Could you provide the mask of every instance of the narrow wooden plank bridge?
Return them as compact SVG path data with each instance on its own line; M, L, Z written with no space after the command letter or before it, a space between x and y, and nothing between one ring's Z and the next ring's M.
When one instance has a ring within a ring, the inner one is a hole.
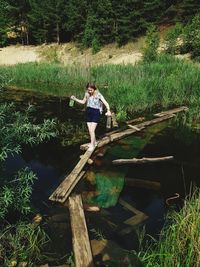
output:
M95 149L92 151L87 150L89 144L83 144L80 148L87 151L81 156L79 161L69 175L65 177L62 183L58 187L51 195L49 198L49 200L57 202L64 203L69 207L73 240L73 248L75 257L75 261L76 267L94 267L90 244L84 213L82 202L81 195L70 195L77 184L84 175L86 173L83 169L92 155ZM184 111L188 111L188 108L184 106L178 108L154 114L155 118L151 120L143 122L144 118L142 117L126 122L129 129L121 130L114 131L106 134L102 139L98 140L97 145L97 149L106 145L110 143L126 137L137 132L142 130L151 125L173 118L175 114ZM132 206L128 203L121 199L118 201L122 205L127 209L132 211L135 215L124 222L124 223L130 225L135 225L143 221L149 217L142 212L137 210ZM156 188L158 191L160 187L159 183L148 181L142 183L135 179L130 182L130 178L127 182L133 186ZM131 159L132 163L142 163L147 162L152 160L152 159ZM164 160L162 159L154 159L153 158L153 162ZM140 123L133 125L130 123L135 123L140 121ZM173 158L168 156L167 160L171 160ZM125 161L121 159L120 164ZM130 162L127 158L128 163Z

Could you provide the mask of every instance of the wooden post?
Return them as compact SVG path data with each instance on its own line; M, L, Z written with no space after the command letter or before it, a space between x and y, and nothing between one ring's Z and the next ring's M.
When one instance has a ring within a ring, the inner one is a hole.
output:
M70 218L71 222L72 236L73 250L75 258L75 263L76 267L94 267L92 254L91 249L86 222L83 207L82 200L80 195L74 195L69 197L69 206Z
M166 115L173 114L184 111L186 111L189 109L185 106L181 106L183 107L180 107L166 111L163 111L159 113L154 114L154 116L159 117L165 116Z

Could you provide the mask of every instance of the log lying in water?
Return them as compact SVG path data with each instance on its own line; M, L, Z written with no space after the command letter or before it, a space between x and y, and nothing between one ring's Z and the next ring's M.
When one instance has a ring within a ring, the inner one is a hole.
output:
M73 250L75 258L75 266L78 267L94 267L93 260L90 243L89 239L88 234L83 207L82 200L80 195L76 195L69 197L69 206L70 218L71 222L72 236Z
M167 120L172 118L176 115L172 114L170 114L168 115L148 121L135 125L134 129L126 129L122 131L111 134L102 138L103 139L98 140L98 144L97 147L101 147L105 145L118 140L126 137L138 131L135 127L136 127L139 129L144 127L144 128L151 125ZM79 147L83 150L86 150L88 146L88 144L84 144Z
M148 162L152 163L155 162L168 161L173 159L173 156L167 156L167 157L151 158L146 158L144 157L140 159L135 158L131 159L122 159L114 160L112 161L113 165L131 164L137 164L150 163Z
M163 111L159 113L154 114L154 116L159 117L165 116L166 115L173 114L184 111L186 111L189 109L185 106L181 106L183 107L179 107L171 110L165 111Z
M131 225L131 226L136 225L147 219L149 217L146 214L138 210L130 204L121 198L120 197L119 202L125 209L126 209L134 213L135 215L123 222L126 224Z
M151 189L158 191L159 191L161 186L159 182L152 181L140 179L130 178L125 178L125 183L127 186L134 187L142 188Z

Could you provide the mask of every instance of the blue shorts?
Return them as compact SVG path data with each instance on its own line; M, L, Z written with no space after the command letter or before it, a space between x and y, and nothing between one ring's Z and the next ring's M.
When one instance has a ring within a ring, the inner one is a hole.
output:
M93 122L98 123L100 119L100 110L98 109L93 108L89 107L87 107L86 112L86 122Z

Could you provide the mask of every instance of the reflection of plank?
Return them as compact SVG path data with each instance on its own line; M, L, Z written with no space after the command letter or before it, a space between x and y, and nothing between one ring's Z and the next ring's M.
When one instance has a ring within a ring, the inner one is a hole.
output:
M144 212L143 214L142 212L130 218L123 222L126 224L133 226L139 224L148 218L148 217Z
M152 189L158 191L160 190L160 183L158 182L146 180L141 179L129 178L125 178L125 184L128 186L143 188Z
M121 198L120 197L119 202L120 204L127 209L131 211L135 214L140 214L141 212L127 202Z
M124 138L138 131L135 127L136 127L139 129L143 127L145 127L161 122L169 119L174 117L176 115L172 114L170 114L168 115L148 121L135 125L134 129L126 129L122 131L115 133L111 134L108 136L106 136L99 140L98 143L97 147L101 147L114 141L116 141L120 139ZM88 146L88 144L84 144L79 147L83 150L86 150Z
M120 159L114 160L112 161L113 165L131 164L138 164L149 163L149 162L151 163L164 161L168 161L173 159L173 156L165 156L167 157L151 158L146 158L144 157L140 159L135 158L129 159Z
M93 151L86 151L84 155L81 158L75 167L72 171L64 180L52 194L49 199L53 201L57 201L63 203L67 198L71 192L83 175L85 173L81 173L82 170L85 165L90 157L92 155Z
M154 116L159 117L165 116L166 115L173 114L184 111L186 111L189 109L185 106L184 106L170 110L166 111L163 111L159 113L154 114Z
M86 224L85 217L83 209L82 200L80 195L75 195L70 197L69 198L69 207L71 224L72 232L72 236L73 248L75 259L75 263L76 267L92 267L94 266L93 261L90 243Z

